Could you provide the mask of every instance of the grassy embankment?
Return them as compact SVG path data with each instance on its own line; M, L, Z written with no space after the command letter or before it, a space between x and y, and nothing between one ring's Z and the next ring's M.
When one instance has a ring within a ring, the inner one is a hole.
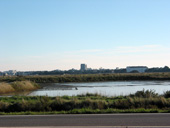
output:
M10 97L0 97L0 114L74 114L101 113L139 113L137 112L143 113L147 113L152 112L156 113L161 112L170 112L170 91L165 92L163 95L159 95L153 91L146 91L142 90L144 91L139 91L132 95L127 96L109 97L102 96L98 94L90 94L75 96L50 97L42 96L36 96L32 97L28 96L28 97L24 96Z
M120 81L137 80L170 80L170 73L123 73L119 74L117 73L115 74L93 74L75 75L66 75L42 76L23 76L17 77L19 76L7 77L9 76L4 77L0 77L0 82L11 82L18 81L29 80L38 83L51 83L56 82L54 83L71 82L89 82L106 81Z
M35 90L39 88L38 84L32 83L34 82L26 81L16 81L14 82L9 83L1 82L0 85L0 94L4 94L9 93L17 92L30 91Z

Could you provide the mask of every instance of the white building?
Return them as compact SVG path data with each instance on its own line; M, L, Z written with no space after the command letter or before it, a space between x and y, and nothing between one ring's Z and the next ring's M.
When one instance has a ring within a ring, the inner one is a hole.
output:
M10 76L16 75L17 71L15 70L11 70L3 72L8 75L12 75Z
M126 70L128 73L132 72L136 72L134 71L141 73L143 73L149 68L145 66L128 66L127 68L126 66Z

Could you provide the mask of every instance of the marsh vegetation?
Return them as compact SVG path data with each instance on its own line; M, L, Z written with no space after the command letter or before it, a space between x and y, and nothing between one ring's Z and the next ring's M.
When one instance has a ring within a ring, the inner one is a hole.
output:
M39 85L30 81L14 81L16 82L11 82L9 83L5 82L1 82L0 85L0 94L4 94L9 93L16 92L31 91L35 90L39 88Z
M143 80L170 80L170 73L114 73L112 74L90 74L68 75L50 75L44 76L46 75L36 76L15 76L9 77L11 76L0 77L0 82L6 82L23 81L27 80L32 81L38 83L56 83L73 82L89 82L106 81L118 81Z
M100 94L90 94L88 93L84 95L72 96L53 97L41 96L32 96L34 97L29 96L5 97L0 97L0 114L18 113L21 114L34 114L34 113L38 114L46 113L50 114L55 113L110 113L131 112L170 112L170 91L165 92L163 95L159 95L152 90L143 90L130 95L126 96L108 97L99 95Z
M167 91L162 94L158 94L153 90L144 90L138 91L136 93L125 96L113 96L109 97L101 95L97 93L93 94L88 93L75 96L59 96L55 97L41 96L20 96L4 97L0 97L0 114L41 114L48 113L46 114L63 113L110 113L133 112L170 112L170 91ZM53 82L57 83L72 82L82 82L111 81L115 81L152 80L170 80L170 73L132 73L130 74L107 74L85 75L73 75L51 76L18 76L10 77L8 76L4 77L0 77L0 93L7 93L17 91L21 91L34 90L40 87L35 83L49 83Z

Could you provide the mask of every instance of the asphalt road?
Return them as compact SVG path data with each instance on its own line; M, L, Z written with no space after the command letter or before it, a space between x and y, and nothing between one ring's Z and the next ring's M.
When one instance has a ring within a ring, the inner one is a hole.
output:
M0 116L0 127L23 127L27 126L31 127L44 126L42 127L49 126L170 126L170 114L165 114L161 113L163 114L87 114L81 115L83 114L75 115L39 115L33 116L28 115L16 116Z

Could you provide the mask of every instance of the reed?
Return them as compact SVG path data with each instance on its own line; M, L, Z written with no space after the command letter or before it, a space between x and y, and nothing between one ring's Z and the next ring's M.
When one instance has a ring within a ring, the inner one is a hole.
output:
M170 80L170 73L113 73L111 74L87 74L69 75L47 75L29 76L3 76L5 77L0 76L0 81L2 82L6 82L23 81L27 80L32 81L38 83L54 83L71 82L88 82L105 81L117 81L134 80Z
M4 82L0 83L0 94L3 94L15 92L27 91L31 91L39 88L40 87L36 84L32 82L28 81L17 81L15 82L10 83L6 83Z
M28 81L17 81L12 83L11 82L12 87L17 91L31 91L37 89L37 88L32 82Z
M4 83L0 83L0 94L11 93L9 92L14 92L15 90L10 84L6 83L2 82Z

